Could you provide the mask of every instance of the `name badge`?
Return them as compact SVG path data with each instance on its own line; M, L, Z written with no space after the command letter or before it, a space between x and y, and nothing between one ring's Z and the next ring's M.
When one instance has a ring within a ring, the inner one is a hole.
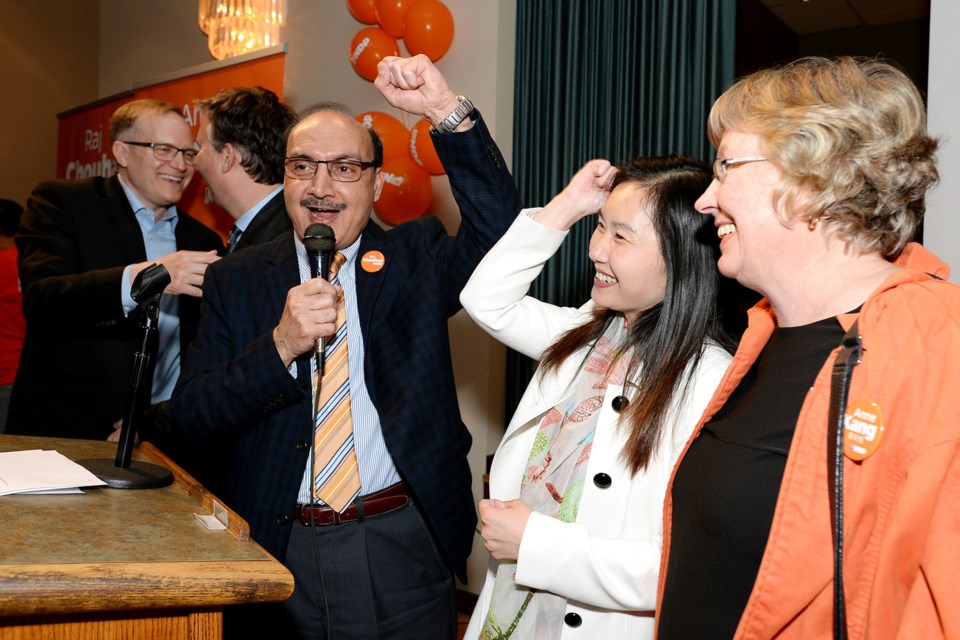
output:
M879 406L874 402L868 399L860 399L848 406L844 421L844 453L850 460L861 461L872 455L877 449L881 443L885 428L883 413Z
M372 273L379 271L383 268L385 261L384 255L379 251L373 251L366 252L361 259L361 267L366 271Z

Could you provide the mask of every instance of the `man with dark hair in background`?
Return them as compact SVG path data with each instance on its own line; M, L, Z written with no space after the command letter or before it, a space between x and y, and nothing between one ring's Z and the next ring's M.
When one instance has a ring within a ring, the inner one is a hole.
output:
M107 438L126 411L133 356L143 336L130 287L138 273L153 263L163 264L172 279L161 298L156 365L148 392L151 405L169 398L180 372L180 356L196 332L201 286L208 265L218 260L222 245L219 235L175 206L192 178L197 154L194 138L176 103L150 99L127 102L114 112L110 125L111 148L118 167L118 175L75 181L50 181L39 184L30 196L16 240L27 332L11 399L6 429L8 433L96 439Z
M237 87L222 90L196 103L200 110L199 127L197 135L198 149L195 166L206 183L210 198L235 220L228 241L227 254L274 239L292 228L284 203L283 185L286 132L296 119L296 113L281 102L276 94L261 87ZM147 413L138 430L142 438L153 442L217 496L223 492L231 455L224 447L186 446L173 435L174 428L168 402L163 402ZM119 442L119 427L108 439Z
M295 113L280 101L276 94L261 87L224 89L210 97L198 101L200 116L197 140L199 145L196 166L207 185L214 202L228 212L235 221L228 244L227 253L276 238L292 227L284 207L283 186L283 162L286 143L286 132L295 120Z

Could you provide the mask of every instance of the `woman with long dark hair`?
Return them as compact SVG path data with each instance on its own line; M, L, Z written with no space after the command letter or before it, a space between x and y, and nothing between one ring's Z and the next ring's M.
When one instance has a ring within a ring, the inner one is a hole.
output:
M492 556L486 581L467 634L472 638L560 638L568 627L590 637L651 638L660 555L663 495L671 468L731 358L716 312L717 279L715 246L693 204L712 179L707 167L687 157L676 156L641 158L617 169L604 160L589 161L545 208L525 211L480 264L460 297L470 315L495 338L541 363L497 450L490 476L490 499L479 503L483 538ZM578 309L557 307L526 295L530 285L576 221L600 210L588 254L596 269L590 301Z

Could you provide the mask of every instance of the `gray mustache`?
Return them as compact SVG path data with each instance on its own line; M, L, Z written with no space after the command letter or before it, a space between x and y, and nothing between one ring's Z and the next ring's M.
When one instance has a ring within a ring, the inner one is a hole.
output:
M340 211L346 208L346 203L337 203L308 197L301 200L300 205L306 208L311 208Z

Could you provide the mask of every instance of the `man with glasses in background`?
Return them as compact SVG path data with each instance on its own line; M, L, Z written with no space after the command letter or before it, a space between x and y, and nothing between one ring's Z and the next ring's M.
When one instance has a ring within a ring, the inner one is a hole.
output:
M224 500L250 524L252 537L292 571L297 586L287 602L225 612L225 637L237 630L253 637L451 639L456 637L454 574L464 578L476 522L467 455L472 440L460 416L450 352L448 319L460 309L459 293L478 262L511 224L522 204L502 155L470 101L453 93L429 59L422 55L409 59L385 58L376 86L393 106L429 120L435 128L431 136L457 199L462 220L456 235L449 235L438 218L427 216L386 230L370 219L384 180L380 139L337 104L320 104L303 111L287 137L284 195L293 231L274 241L245 249L212 266L205 280L201 323L170 405L179 434L195 446L229 446L234 459ZM330 281L312 277L304 238L313 223L332 229Z
M219 235L175 206L194 174L197 150L191 131L176 104L158 100L134 100L119 107L111 118L110 135L117 174L109 178L97 177L79 181L48 181L39 184L31 193L17 239L24 311L27 329L19 368L12 393L6 431L17 434L105 439L125 414L134 354L143 339L136 304L130 292L135 276L152 263L162 263L172 279L161 298L156 365L148 391L150 405L169 399L180 372L180 355L196 333L202 282L208 265L218 260L223 248Z

